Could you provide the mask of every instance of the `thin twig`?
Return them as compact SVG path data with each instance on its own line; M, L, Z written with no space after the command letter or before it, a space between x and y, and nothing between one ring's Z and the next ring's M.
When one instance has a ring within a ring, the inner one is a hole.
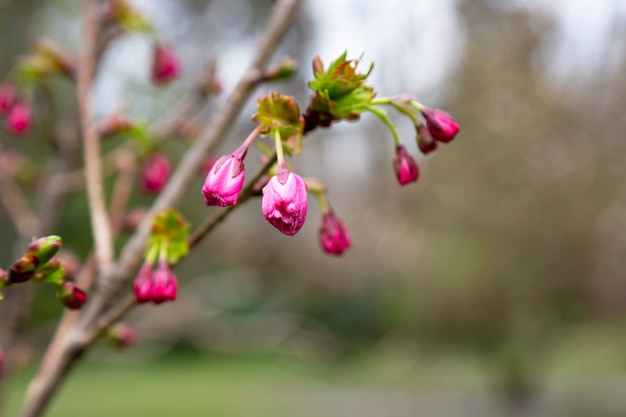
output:
M4 206L19 233L22 238L31 238L37 229L38 221L25 196L21 188L13 180L10 176L4 173L0 173L0 201Z
M121 228L124 215L134 187L135 171L135 156L132 151L124 149L119 149L117 157L118 175L113 189L109 211L109 215L111 220L112 232L116 236Z
M44 410L72 365L88 345L89 328L97 328L99 322L114 296L125 286L140 262L154 216L162 208L176 205L191 180L196 174L206 154L223 139L255 87L260 73L277 47L295 17L302 0L277 0L251 66L219 112L214 115L194 145L187 151L170 181L122 252L121 260L111 268L100 269L99 287L76 325L67 332L55 361L50 369L40 369L29 385L20 417L39 417ZM120 308L122 316L127 311Z
M275 153L266 163L261 166L240 194L237 205L228 207L217 212L201 225L198 228L189 239L189 248L192 248L216 226L237 208L250 199L259 181L277 161ZM90 346L100 335L137 305L134 295L130 294L124 298L104 314L101 315L95 324L89 329L85 338L85 343Z
M113 262L113 243L111 230L106 210L102 176L102 170L100 154L99 137L92 114L91 91L91 82L93 77L100 23L99 14L99 0L83 0L83 12L84 16L82 37L84 41L77 78L78 82L78 102L84 146L85 177L87 196L96 255L96 263L100 269L109 269Z
M230 95L222 108L210 120L195 143L185 153L170 180L122 251L119 262L109 271L103 271L100 278L100 290L88 306L83 322L86 328L105 310L112 296L122 289L132 276L141 261L154 216L163 208L175 206L181 198L190 182L196 175L207 154L223 140L257 84L258 76L269 60L294 18L302 0L282 0L276 2L264 33L260 41L255 58L235 89Z

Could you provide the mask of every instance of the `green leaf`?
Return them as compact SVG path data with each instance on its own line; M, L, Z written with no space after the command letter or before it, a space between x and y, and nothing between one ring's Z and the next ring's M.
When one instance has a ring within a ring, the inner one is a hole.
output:
M56 259L52 259L41 266L37 268L33 277L35 281L39 282L43 282L52 284L61 285L64 281L66 274L65 268L61 262Z
M164 209L154 219L148 244L147 256L151 256L151 253L157 253L161 250L165 250L168 263L175 264L188 253L189 249L188 243L189 225L179 213L172 209Z
M302 147L302 134L304 127L304 120L301 116L297 101L291 96L286 96L276 92L272 92L265 97L257 99L258 105L258 112L253 116L252 120L260 124L262 134L274 134L278 131L284 146L284 151L289 155L301 153Z
M307 84L314 92L309 109L317 113L320 120L330 122L343 119L353 120L358 118L362 112L367 109L376 94L372 87L365 85L366 80L373 68L372 63L366 73L356 72L360 60L347 60L345 52L329 66L328 70L315 72L315 78ZM324 68L320 60L316 57L318 61L313 67Z

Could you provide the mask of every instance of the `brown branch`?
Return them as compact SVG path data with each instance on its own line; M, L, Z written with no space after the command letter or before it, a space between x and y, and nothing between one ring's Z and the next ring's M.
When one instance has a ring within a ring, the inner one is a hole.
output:
M16 182L5 173L0 173L0 201L4 206L19 233L22 238L30 238L36 232L38 221L36 216L30 206L22 190Z
M222 141L233 124L256 85L259 74L265 66L292 22L302 1L300 0L282 0L276 2L265 31L260 41L255 58L235 89L230 95L224 105L211 119L196 141L183 156L174 174L122 251L119 261L111 271L102 271L100 291L89 305L83 321L86 328L105 310L108 302L130 279L141 261L151 226L152 220L157 212L164 208L175 206L183 195L190 182L196 175L206 155Z
M84 16L82 36L84 41L77 75L78 85L77 94L84 147L85 179L91 223L96 255L96 263L100 269L109 269L113 262L113 239L105 205L99 142L100 140L92 113L91 92L91 83L94 72L100 23L99 12L99 0L83 0L83 12Z
M275 4L253 61L246 73L223 107L213 116L198 139L184 155L175 173L133 236L124 248L119 262L111 268L100 269L99 287L75 326L67 331L55 360L44 359L44 363L51 363L50 368L41 368L31 382L24 400L21 417L39 417L44 410L72 365L93 340L94 329L102 328L104 319L122 315L131 307L126 307L130 302L126 301L105 313L112 300L131 278L133 273L140 262L149 233L152 219L160 209L176 205L208 153L222 141L257 84L258 76L274 52L295 17L302 0L277 0ZM81 105L81 116L86 123L83 128L95 144L97 152L98 138L89 113L88 101L86 107ZM89 78L84 73L80 97L88 97ZM94 19L95 14L86 13L86 20ZM91 175L86 175L88 188L93 187L90 183ZM89 35L92 29L85 28L85 34ZM96 176L101 174L99 164L96 171ZM86 6L90 4L89 0L85 0ZM90 157L90 153L85 152L85 156ZM101 204L104 209L103 198Z
M249 199L255 191L255 187L260 180L276 162L276 155L274 154L255 174L241 193L236 206L231 206L219 211L212 216L195 231L189 239L189 247L192 248L216 226L222 221L235 209L239 207ZM99 337L111 326L137 305L134 295L130 294L124 298L108 311L100 316L95 324L88 329L85 338L85 343L90 346Z

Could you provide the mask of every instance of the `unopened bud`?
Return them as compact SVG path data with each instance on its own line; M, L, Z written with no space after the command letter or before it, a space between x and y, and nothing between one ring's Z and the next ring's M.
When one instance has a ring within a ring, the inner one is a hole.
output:
M69 281L64 283L58 288L57 292L57 296L62 303L69 309L74 310L80 310L87 300L87 294L79 288L72 282Z
M433 138L428 129L424 124L420 124L418 128L417 141L418 147L422 153L426 155L430 153L435 151L438 147L438 142Z
M180 70L180 65L177 57L172 48L162 43L158 42L154 48L151 75L152 82L157 85L163 85L173 80L179 76Z
M280 62L266 69L263 74L261 78L264 81L274 81L279 80L286 79L290 77L294 74L297 69L297 62L293 58L289 57L284 57Z
M35 54L49 61L51 70L69 77L73 77L75 71L74 66L67 54L55 43L49 39L41 39L35 44L34 51Z
M57 254L62 245L62 241L61 237L54 235L49 235L51 236L42 237L30 243L27 249L26 254L34 257L37 265L41 265L47 262Z
M65 270L61 261L55 258L38 267L33 276L33 280L41 282L46 282L60 284L62 283L65 276Z
M16 91L15 87L11 84L5 83L7 84L0 85L0 114L8 114L14 103L16 99Z
M141 180L141 187L144 192L149 193L157 193L161 191L169 178L171 171L171 165L166 155L160 152L156 152L147 158L143 165Z
M313 59L312 64L313 72L315 76L316 76L320 75L324 73L324 66L320 56L316 55Z
M33 276L36 269L38 263L34 256L30 255L25 255L14 263L10 268L8 275L8 284L21 283L30 280Z
M411 182L417 181L419 177L419 168L414 158L408 153L403 145L398 145L396 148L396 155L393 162L393 165L399 184L403 186Z
M5 121L5 128L11 133L15 135L21 135L26 133L30 128L32 116L30 106L23 102L17 102L12 107Z
M128 232L134 232L141 222L147 213L148 209L144 207L139 207L133 209L126 213L122 221L122 230Z
M123 349L131 346L135 343L137 338L135 329L129 325L124 323L118 323L108 330L107 335L109 340L113 343L115 347Z
M460 130L459 126L453 118L446 112L438 109L432 110L428 108L423 108L421 112L427 122L427 127L433 138L440 142L447 143L453 140L456 135Z

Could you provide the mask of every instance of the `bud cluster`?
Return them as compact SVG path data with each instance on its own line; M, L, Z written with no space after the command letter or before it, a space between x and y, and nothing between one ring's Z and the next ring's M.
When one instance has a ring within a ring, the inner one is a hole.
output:
M295 98L272 93L258 100L258 111L252 119L259 125L234 153L220 157L208 172L202 191L206 205L223 207L237 205L245 177L244 159L250 144L258 134L274 138L274 150L260 144L266 159L276 153L277 162L270 171L274 172L262 187L262 212L265 220L285 235L294 236L302 227L306 219L308 206L307 193L315 195L322 209L322 221L319 231L321 247L327 253L341 256L351 245L351 239L343 222L337 217L326 199L326 188L317 181L300 177L289 169L285 160L285 155L291 156L302 152L302 135L318 127L328 127L341 120L358 120L363 112L370 112L379 117L391 131L395 144L395 155L393 166L398 183L403 186L418 180L420 171L416 161L403 144L397 129L381 106L391 106L412 120L418 132L418 147L426 154L435 150L438 142L449 143L459 131L458 125L451 116L441 110L431 110L409 96L375 99L376 94L373 88L364 84L374 65L365 73L356 72L360 60L347 60L345 52L326 69L320 57L315 57L313 61L314 78L309 84L313 94L305 113L301 115ZM279 76L284 72L291 73L293 65L288 59L263 73L268 80ZM419 114L426 122L420 121Z
M28 282L52 284L56 289L57 298L69 309L80 309L87 300L87 294L73 283L72 278L74 266L71 261L67 261L68 257L56 256L62 245L62 241L60 237L52 235L37 239L30 243L24 255L14 263L7 272L0 270L0 290L4 287L14 284Z
M134 281L133 288L137 303L151 302L157 304L175 300L177 296L177 277L169 266L175 264L188 253L188 232L189 226L175 210L167 209L158 214L154 219L145 259Z
M6 130L13 135L19 136L28 132L32 123L32 105L35 88L44 80L51 77L58 76L73 79L75 70L73 62L59 46L49 39L41 39L36 42L29 54L21 58L8 77L0 86L0 115L5 116L4 125Z

